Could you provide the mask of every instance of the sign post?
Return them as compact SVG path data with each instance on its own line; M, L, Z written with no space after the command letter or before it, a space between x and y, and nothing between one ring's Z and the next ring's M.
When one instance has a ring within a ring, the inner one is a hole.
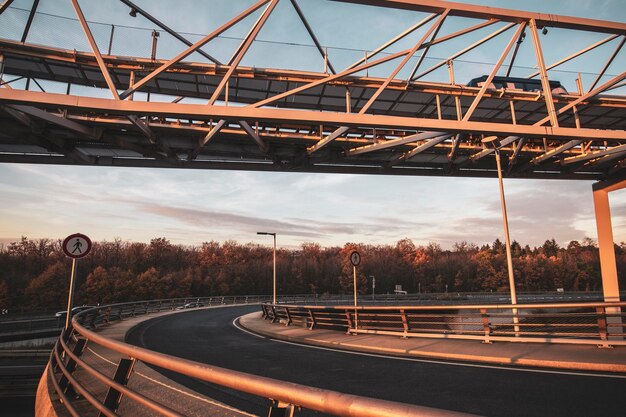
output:
M353 266L353 277L354 283L353 281L354 293L354 304L355 310L354 314L355 318L355 331L359 330L358 329L357 303L357 276L356 267L360 264L361 258L359 252L353 251L350 256L350 260Z
M62 248L65 254L72 259L72 266L68 299L65 329L69 328L69 324L71 319L71 313L73 302L73 298L75 286L75 276L77 259L84 257L90 252L92 245L91 239L83 234L77 233L66 237L62 244Z

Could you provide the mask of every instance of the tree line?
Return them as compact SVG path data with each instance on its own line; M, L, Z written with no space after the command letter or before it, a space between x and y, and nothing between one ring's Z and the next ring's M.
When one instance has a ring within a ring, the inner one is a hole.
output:
M90 254L77 262L76 304L102 304L147 299L225 295L266 295L272 293L272 248L249 243L207 241L200 246L175 245L163 237L153 239L148 243L130 242L120 240L95 242ZM359 251L362 259L357 276L357 289L360 294L371 293L372 277L376 279L376 293L393 293L397 284L410 293L425 292L509 292L505 246L498 238L490 245L479 246L466 242L456 243L450 251L435 243L419 246L404 238L393 245L374 245L347 243L342 247L323 247L315 243L306 243L295 249L278 249L277 254L277 286L279 294L351 294L353 290L352 266L348 257L353 250ZM0 247L0 309L37 310L62 307L67 299L71 262L63 253L60 240L46 239L33 240L23 237L18 241ZM553 238L538 247L521 246L517 241L512 243L513 266L518 291L553 291L561 287L566 291L601 291L598 248L593 240L586 238L561 247ZM626 288L626 242L615 246L620 287Z

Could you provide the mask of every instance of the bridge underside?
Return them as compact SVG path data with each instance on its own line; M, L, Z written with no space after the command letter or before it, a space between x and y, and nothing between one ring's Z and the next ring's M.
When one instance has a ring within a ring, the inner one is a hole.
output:
M0 93L0 162L147 167L481 177L496 176L493 150L484 146L482 139L498 136L505 159L505 177L608 180L621 172L626 164L626 97L606 94L626 80L626 74L601 78L614 56L587 92L579 84L577 93L554 93L550 90L547 71L561 64L545 65L538 31L549 26L561 30L609 33L603 44L625 39L626 24L571 18L544 20L544 15L430 1L350 2L382 8L403 8L424 14L424 19L373 53L342 70L335 70L297 4L291 0L324 60L324 72L242 66L240 62L278 1L262 0L203 39L206 43L248 15L262 10L260 17L226 64L203 52L200 40L172 59L155 59L156 39L153 34L153 57L123 56L101 52L94 42L89 52L25 43L28 26L22 39L0 39L0 74L4 79ZM540 76L542 88L535 92L515 87L467 86L454 82L454 58L495 37L504 36L508 42L489 76L495 77L508 59L508 74L527 31L530 35L539 70L528 79ZM435 66L449 70L449 82L428 81L429 70L419 68L430 48L487 28L495 31ZM379 53L420 26L426 32L413 47L399 52ZM396 67L387 78L368 75L368 71L385 63ZM446 18L466 19L453 30L437 35ZM92 35L77 1L72 2L87 39ZM418 54L422 54L409 77L400 78L398 74ZM64 93L44 92L44 81L66 86ZM203 62L183 60L192 54L211 57ZM586 47L568 61L596 48ZM149 19L151 14L141 9L133 9ZM163 33L172 30L157 20Z

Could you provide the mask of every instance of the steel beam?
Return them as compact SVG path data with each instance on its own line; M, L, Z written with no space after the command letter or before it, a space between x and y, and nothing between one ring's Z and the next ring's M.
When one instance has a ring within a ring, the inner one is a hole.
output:
M332 64L328 59L327 55L324 50L317 38L314 32L304 14L298 4L296 0L290 0L293 7L304 26L319 52L322 57L326 60L328 67L333 74L337 73Z
M618 37L620 35L612 35L608 37L591 45L552 64L546 66L546 70L550 70L565 63L586 53ZM540 74L540 71L537 71L525 77L530 79Z
M393 60L399 57L404 56L411 50L407 49L402 51L394 53L379 59L343 71L337 74L330 75L293 89L284 92L247 106L257 108L270 104L301 92L309 90L323 84L326 84L338 80L354 73L362 71L370 68Z
M439 18L429 29L415 46L408 51L404 58L384 82L378 88L365 105L359 110L359 114L365 114L373 104L379 96L402 69L412 57L414 53L418 50L430 35L440 28L447 15L447 11L445 11ZM348 127L340 127L334 132L332 134L321 140L314 146L307 149L308 155L318 150L348 130Z
M309 155L325 146L329 143L347 132L351 128L343 126L345 127L340 127L330 134L311 147L307 148L307 152Z
M581 96L572 102L570 102L556 111L557 116L562 114L576 106L594 97L625 79L626 79L626 71L625 71L603 84L599 87ZM547 117L534 124L535 126L539 126L545 123L550 120L550 117Z
M494 152L494 150L495 149L486 147L481 151L471 156L470 155L469 161L474 162ZM510 136L501 140L501 145L502 147L507 146L521 138L518 136Z
M427 69L411 79L413 81L417 80L432 72L445 65L449 62L457 58L474 49L497 36L507 31L511 28L515 26L515 23L511 23L497 30L485 37L479 40L460 51L452 55Z
M268 146L258 134L246 121L238 121L241 126L252 139L256 142L259 147L260 150L264 153L268 153L269 148Z
M345 152L347 156L353 156L398 146L419 141L431 139L438 137L445 134L445 132L424 132L411 135L405 137L389 140L351 149Z
M526 26L526 22L522 22L513 36L505 48L497 62L481 88L479 92L463 117L462 121L468 121L471 117L495 76L499 70L506 57L509 53L512 47L517 40L520 36Z
M392 39L380 46L364 57L358 60L351 65L346 68L348 69L353 68L367 61L375 56L379 53L391 46L415 31L433 19L438 15L436 14L431 14L420 21L411 27L407 29ZM432 41L430 44L432 45Z
M386 8L393 8L435 13L442 13L445 9L450 9L450 16L455 16L480 19L498 19L504 21L519 23L521 21L527 21L534 19L540 28L545 26L586 31L626 35L626 23L606 21L591 19L516 10L437 0L332 0L338 2L368 5Z
M210 99L208 104L213 105L218 98L229 79L249 48L259 32L271 14L278 2L278 0L271 0L269 4L253 27L248 35L244 40L229 63L229 68L217 87Z
M96 139L98 135L95 130L82 124L67 119L61 116L30 106L12 105L6 107L9 107L20 112L59 126L83 135L89 138Z
M440 30L443 25L444 18L441 23L437 25L435 29L430 36L430 41L426 43L430 45L423 45L424 47L422 52L416 64L410 74L407 78L407 83L411 82L412 77L420 66L426 57L431 47L433 42L437 36Z
M12 4L14 0L4 0L0 6L0 15Z
M33 4L32 4L30 12L21 38L21 43L25 43L31 26L39 4L39 0L34 0Z
M168 33L183 43L188 46L192 46L194 44L182 36L177 32L173 30L146 11L138 6L134 3L129 0L119 0L125 4L150 21L155 24ZM218 65L222 64L220 61L213 57L209 54L200 49L197 49L196 52Z
M568 142L533 159L529 162L536 165L562 153L583 143L583 140L572 140Z
M590 152L577 156L562 159L560 162L561 164L566 165L587 161L603 157L609 155L626 155L626 144L612 147L607 149L594 152Z
M401 155L399 158L391 162L391 165L394 165L403 161L405 161L420 153L421 153L446 140L452 137L453 135L447 134L442 136L434 138Z
M244 11L221 26L210 34L206 36L161 66L150 73L120 95L120 99L124 99L136 91L149 82L161 73L169 69L186 57L196 51L210 41L261 7L270 0L261 0L256 3Z
M210 106L202 104L194 104L128 101L19 90L0 89L0 102L8 104L17 104L72 109L80 111L93 111L108 114L117 114L150 115L154 117L169 117L199 120L220 119L235 120L254 120L270 122L297 123L308 125L317 125L359 127L368 127L430 131L444 131L450 133L470 133L481 132L485 134L502 136L549 137L555 140L569 140L573 139L626 141L626 130L605 130L563 127L555 128L536 125L514 125L503 123L451 120L351 113L313 112L302 110L288 110L269 108Z
M220 131L225 124L226 124L226 120L220 120L205 136L198 144L198 146L188 155L188 160L192 160L196 158L199 154L204 146L210 142Z
M543 92L549 118L552 126L558 127L558 118L556 113L550 85L544 59L540 40L539 38L537 25L535 19L530 19L530 29L534 47L537 63L540 73Z
M614 60L617 55L620 51L626 42L626 37L623 37L621 41L616 48L605 64L595 80L594 81L589 89L589 90L593 90L602 77L605 73Z

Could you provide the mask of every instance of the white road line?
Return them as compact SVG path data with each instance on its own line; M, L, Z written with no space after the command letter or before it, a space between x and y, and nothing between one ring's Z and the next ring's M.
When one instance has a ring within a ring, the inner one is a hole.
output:
M259 338L266 339L266 337L249 331L243 328L239 325L238 326L237 322L240 318L239 316L232 321L233 326L237 328L239 330L246 333Z
M599 374L579 372L574 372L550 370L533 369L479 364L452 362L440 360L434 360L383 355L331 348L319 346L290 342L271 338L270 341L302 347L354 355L364 356L404 361L424 363L465 367L502 370L511 371L562 375L592 377L597 377L619 379L626 379L626 375L606 374Z

